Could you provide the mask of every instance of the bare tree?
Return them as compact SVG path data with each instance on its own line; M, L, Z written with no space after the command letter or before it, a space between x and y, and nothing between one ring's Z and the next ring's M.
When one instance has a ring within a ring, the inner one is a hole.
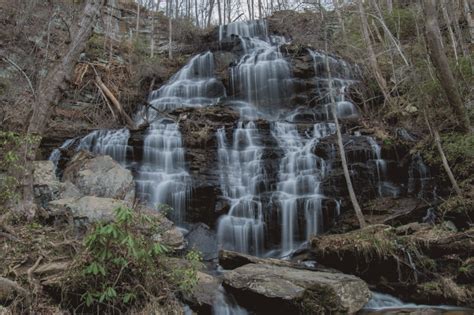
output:
M441 7L446 26L447 27L451 42L456 62L457 63L458 63L458 59L457 44L453 29L452 30L452 25L451 20L448 13L446 0L441 0Z
M470 0L463 0L463 4L464 8L463 13L464 11L465 18L468 24L469 32L470 36L470 40L471 44L474 44L474 21L472 17L473 4L468 1Z
M87 0L83 12L79 25L73 33L73 37L65 53L59 62L52 67L45 78L41 80L37 89L38 95L33 105L33 112L28 125L27 134L41 138L50 119L51 115L51 107L56 105L60 99L64 85L73 74L74 68L80 54L85 48L86 44L92 33L93 27L100 13L105 0ZM26 144L24 148L27 169L22 180L23 192L24 209L27 215L34 216L33 197L33 175L32 162L35 158L37 150L39 146L39 141L32 144Z
M460 126L464 132L469 132L470 128L470 124L468 116L455 82L454 77L450 68L447 57L442 46L442 39L437 18L436 1L434 0L424 0L425 30L427 46L428 46L430 58L435 68L438 79L447 97L449 104L453 111Z
M388 91L388 87L385 79L383 76L378 64L371 40L370 38L369 27L365 10L363 0L357 0L359 8L360 17L361 17L363 36L367 49L370 67L383 94L386 100L389 102L392 100Z

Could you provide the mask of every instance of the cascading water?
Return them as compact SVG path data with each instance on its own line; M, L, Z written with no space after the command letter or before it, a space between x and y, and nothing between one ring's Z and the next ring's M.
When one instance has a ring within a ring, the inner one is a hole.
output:
M77 150L83 149L99 155L109 155L116 161L125 166L127 163L127 154L132 148L128 144L130 133L128 129L121 129L117 130L97 130L92 132L80 140Z
M212 52L207 52L195 56L178 72L170 79L170 81L159 89L152 92L149 97L149 103L156 109L160 111L182 107L198 107L211 105L216 103L219 98L225 96L225 88L221 82L214 77L214 60Z
M316 51L308 50L313 60L313 65L315 74L316 86L317 86L315 98L318 103L323 105L325 109L326 119L332 118L330 107L332 102L329 92L330 92L329 81L329 71L327 70L326 59L331 69L331 93L333 94L336 105L336 111L338 118L354 118L358 116L358 112L353 103L346 100L345 96L347 87L348 87L356 81L353 78L352 69L346 61L332 57Z
M212 52L207 52L195 56L177 73L171 78L169 82L150 94L149 99L151 106L146 112L147 121L152 121L145 136L143 150L143 162L138 171L137 181L137 189L138 195L152 206L166 204L172 208L172 216L175 222L182 223L184 219L186 207L191 191L191 177L186 170L182 137L177 124L161 117L159 111L163 111L183 107L201 107L215 104L219 98L225 96L225 88L221 82L214 77L214 61Z
M275 38L267 36L267 29L265 21L255 21L251 22L235 22L228 25L221 26L219 32L220 40L231 37L232 35L239 36L244 51L244 55L235 66L231 67L230 74L232 94L236 100L250 104L262 111L271 110L288 103L291 96L292 83L290 65L283 57L279 50L279 45L284 42L281 37Z
M189 199L191 178L185 168L184 151L181 135L177 124L169 121L160 120L151 124L145 137L143 148L143 160L136 179L138 196L152 206L169 205L172 209L171 216L175 222L182 223L185 215L186 204Z
M376 174L376 178L373 178L376 182L378 196L390 196L395 197L399 195L399 189L387 180L387 162L382 158L381 149L380 145L377 143L373 137L368 136L366 138L372 149L370 156L368 156L368 163L372 162L375 164Z
M428 200L432 200L436 198L436 188L433 184L433 177L432 177L429 169L424 162L420 154L414 155L410 164L408 173L409 177L408 182L408 190L407 188L409 194L414 194L421 198L424 198Z
M277 140L280 146L285 152L280 164L279 181L275 194L280 210L282 232L282 239L281 243L283 256L295 250L297 245L297 240L307 240L312 235L322 231L322 201L324 197L320 192L320 183L326 172L326 162L312 153L313 146L318 139L329 135L335 132L335 124L319 123L314 126L312 137L302 137L299 133L296 125L290 123L276 122L273 126L273 135ZM305 231L298 231L299 224L298 220L300 211L304 211Z
M64 142L59 148L53 150L48 159L48 160L53 162L55 169L57 169L59 161L60 161L62 152L60 151L66 149L70 146L75 142L76 138L72 138L74 139L69 139Z
M264 230L263 211L262 204L257 195L265 188L265 176L262 164L262 148L259 143L258 130L253 122L244 123L240 122L233 135L233 145L228 146L224 129L218 130L217 135L219 149L218 153L221 179L220 179L223 196L229 200L230 208L228 214L220 217L218 227L218 238L220 245L227 249L258 255L262 254Z

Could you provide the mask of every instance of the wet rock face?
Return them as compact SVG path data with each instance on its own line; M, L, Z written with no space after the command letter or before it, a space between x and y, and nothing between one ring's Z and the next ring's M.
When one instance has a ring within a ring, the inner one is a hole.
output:
M303 270L280 266L260 264L248 264L224 274L224 284L234 295L239 302L253 310L263 314L317 314L334 312L339 313L355 313L365 305L369 299L370 292L365 282L354 276L342 274Z

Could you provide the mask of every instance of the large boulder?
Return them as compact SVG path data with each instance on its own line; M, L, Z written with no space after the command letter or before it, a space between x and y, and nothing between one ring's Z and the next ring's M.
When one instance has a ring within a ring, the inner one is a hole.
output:
M248 264L224 274L224 283L226 287L236 298L241 304L257 312L264 314L312 314L335 313L354 313L361 309L368 301L371 294L365 282L355 276L343 274L304 270L274 265L256 264Z
M109 156L95 156L85 151L81 151L75 155L64 171L63 180L69 181L75 185L83 195L110 198L124 200L128 202L132 202L135 196L135 185L131 172L123 167Z

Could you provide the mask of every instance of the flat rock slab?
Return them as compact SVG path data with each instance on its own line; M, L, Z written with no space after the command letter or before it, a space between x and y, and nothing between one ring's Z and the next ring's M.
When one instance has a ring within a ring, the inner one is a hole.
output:
M234 295L241 304L260 313L269 314L285 313L292 314L350 313L357 312L367 303L371 294L365 282L355 276L343 274L304 270L281 266L260 264L248 264L224 274L224 284Z

